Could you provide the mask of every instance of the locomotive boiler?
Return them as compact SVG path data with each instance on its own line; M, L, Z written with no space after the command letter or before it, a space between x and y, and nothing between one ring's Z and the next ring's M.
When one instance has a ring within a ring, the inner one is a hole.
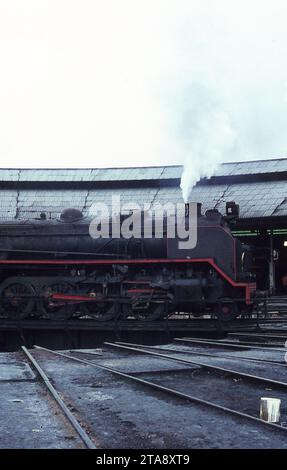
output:
M209 210L203 215L198 204L197 231L197 244L189 249L180 249L178 237L169 237L165 225L161 238L146 238L142 232L136 237L91 237L90 229L91 220L76 209L65 209L58 220L47 220L44 213L38 219L19 221L8 221L0 223L0 316L15 319L30 317L60 320L75 317L108 321L119 317L132 319L153 320L186 313L195 316L211 313L226 321L233 319L242 313L251 311L256 287L250 268L250 249L232 236L229 224L235 218L237 207L233 202L227 206L227 216L223 216L216 210Z

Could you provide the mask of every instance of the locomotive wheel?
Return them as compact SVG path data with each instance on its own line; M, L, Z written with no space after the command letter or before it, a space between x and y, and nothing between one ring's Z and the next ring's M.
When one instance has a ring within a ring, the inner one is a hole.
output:
M233 299L229 298L222 298L218 303L216 309L216 317L222 321L231 321L235 319L239 314L240 313L237 305Z
M108 321L113 319L118 315L119 311L119 306L117 303L102 301L93 301L95 302L89 301L91 302L86 302L84 306L84 313L89 316L98 321Z
M23 281L16 281L18 282L5 283L3 287L0 290L0 303L1 313L8 314L9 318L14 319L23 319L27 317L32 312L35 305L35 300L34 298L36 295L34 288L30 284Z
M41 313L45 318L56 320L65 320L70 318L76 310L76 304L62 303L54 301L50 298L51 294L73 294L75 289L71 285L66 282L62 282L58 281L60 282L47 285L43 286L41 290L41 298L38 306Z

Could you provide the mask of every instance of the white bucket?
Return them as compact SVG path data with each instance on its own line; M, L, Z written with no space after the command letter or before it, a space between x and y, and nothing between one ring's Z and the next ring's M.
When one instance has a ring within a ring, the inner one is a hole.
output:
M275 422L273 423L279 422L280 418L280 410L281 400L276 398L272 398L262 397L260 400L260 418L265 421L270 422Z

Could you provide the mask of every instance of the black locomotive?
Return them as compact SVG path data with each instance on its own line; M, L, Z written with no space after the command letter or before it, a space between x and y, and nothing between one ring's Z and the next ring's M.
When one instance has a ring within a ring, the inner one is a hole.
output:
M233 202L227 206L227 216L223 216L216 210L209 210L203 215L198 211L197 244L193 249L179 249L178 238L168 238L165 226L162 238L145 238L142 233L139 237L91 238L89 230L91 220L75 209L64 210L58 220L47 220L44 213L36 220L1 222L0 227L0 316L15 319L30 317L60 320L72 317L89 318L108 321L120 317L134 319L153 320L179 314L191 314L195 316L212 313L225 320L230 320L243 313L252 311L253 299L256 287L250 268L250 257L249 248L233 237L229 225L236 215L237 207Z

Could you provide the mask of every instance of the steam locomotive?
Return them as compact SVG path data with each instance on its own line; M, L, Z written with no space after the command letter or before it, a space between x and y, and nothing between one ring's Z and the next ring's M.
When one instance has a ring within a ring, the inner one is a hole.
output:
M165 224L162 238L145 238L142 233L138 237L92 238L90 234L90 219L75 209L65 209L58 220L47 220L44 213L37 219L21 221L5 221L0 224L0 317L19 319L28 317L61 320L72 318L92 318L99 321L106 321L118 318L152 320L185 313L195 316L211 313L228 322L243 313L252 311L256 286L250 270L250 249L232 236L230 225L238 216L238 206L232 202L227 204L227 215L223 216L216 210L208 210L203 216L199 203L197 222L197 242L195 247L181 250L177 238L168 238Z

